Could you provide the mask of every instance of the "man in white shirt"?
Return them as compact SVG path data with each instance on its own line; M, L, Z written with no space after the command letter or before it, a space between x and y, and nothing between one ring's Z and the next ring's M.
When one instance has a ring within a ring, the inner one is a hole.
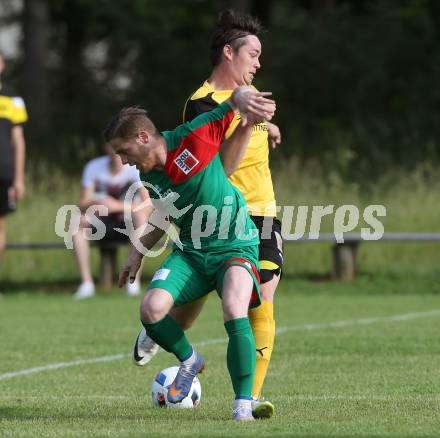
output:
M73 237L74 249L82 281L74 295L75 300L89 298L95 295L95 287L90 266L90 255L89 242L84 236L83 229L92 226L86 212L89 207L101 205L108 209L108 216L99 216L99 219L106 225L106 231L103 241L127 240L126 236L118 232L114 228L125 228L124 219L124 208L127 209L125 198L128 189L134 183L140 182L139 172L134 166L124 165L118 155L114 154L109 146L105 145L104 148L107 154L89 161L84 169L81 182L82 187L79 204L81 212L80 229ZM131 203L129 207L132 211L133 224L137 227L146 221L144 210L133 211L139 202ZM140 269L136 279L133 283L127 282L127 294L132 296L140 294ZM140 201L145 201L148 197L145 188L141 186L138 190Z

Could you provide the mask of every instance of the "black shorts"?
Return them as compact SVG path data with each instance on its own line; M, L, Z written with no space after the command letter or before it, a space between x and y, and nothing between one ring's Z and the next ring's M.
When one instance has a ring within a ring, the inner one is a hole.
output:
M259 251L259 258L260 264L263 262L261 269L266 269L264 266L264 262L271 262L277 266L269 270L274 271L278 274L281 272L283 263L283 244L281 234L281 223L276 217L251 216L252 219L259 231L260 240Z
M9 198L9 190L12 186L12 181L7 179L0 179L0 216L3 216L16 210L15 200Z
M99 219L105 224L106 230L104 237L97 243L103 242L101 243L112 242L125 242L128 240L128 236L121 233L115 230L115 228L119 228L124 229L126 228L125 224L123 220L123 216L119 214L113 214L106 216L99 216ZM94 234L96 231L96 227L92 226Z

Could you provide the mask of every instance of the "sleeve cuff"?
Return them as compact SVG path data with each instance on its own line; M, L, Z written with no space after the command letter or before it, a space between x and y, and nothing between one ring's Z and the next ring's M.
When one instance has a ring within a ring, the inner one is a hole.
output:
M229 113L231 111L233 111L232 106L231 108L230 104L225 101L219 105L219 108L221 108L223 114L225 115Z

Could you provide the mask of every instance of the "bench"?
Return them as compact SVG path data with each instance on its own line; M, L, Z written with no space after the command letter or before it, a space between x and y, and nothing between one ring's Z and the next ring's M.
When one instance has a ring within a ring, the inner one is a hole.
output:
M100 250L99 285L106 289L111 288L118 271L117 260L117 253L119 245L125 245L128 243L121 241L117 241L113 242L107 242L100 244L93 244ZM28 243L7 243L6 248L8 250L23 250L46 249L66 249L64 242L32 242Z
M357 257L358 247L361 242L369 243L389 241L396 242L440 242L440 233L395 232L385 233L376 240L366 240L362 238L361 233L356 233L344 233L344 243L338 243L334 234L330 233L321 233L317 239L312 239L308 237L303 237L296 240L284 240L284 244L299 243L328 242L333 242L332 253L332 277L338 280L345 281L350 281L355 278L357 271Z
M399 242L436 242L440 241L440 233L391 233L385 233L377 240L364 240L360 233L344 233L344 243L338 243L334 234L330 233L321 233L317 239L305 237L294 240L284 240L284 244L292 244L322 242L326 242L335 243L332 247L332 274L333 278L343 281L350 281L355 278L357 271L357 257L358 247L361 242L382 242L386 241ZM106 242L106 243L94 245L99 248L100 254L100 259L99 282L102 287L109 288L113 285L117 272L117 253L119 245L125 245L127 242ZM12 250L55 249L64 249L66 248L63 242L35 242L31 243L8 243L5 249Z

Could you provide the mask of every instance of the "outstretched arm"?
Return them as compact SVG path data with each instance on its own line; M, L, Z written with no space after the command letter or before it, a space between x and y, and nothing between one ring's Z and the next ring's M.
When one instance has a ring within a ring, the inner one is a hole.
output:
M141 266L142 260L145 254L144 249L148 251L152 249L156 243L160 240L167 230L170 225L169 221L159 212L155 209L146 190L146 196L138 207L135 207L135 214L137 209L141 209L142 213L142 217L145 221L144 224L135 224L134 234L130 238L130 252L124 264L121 269L118 283L119 287L123 287L128 280L132 283L135 279L137 273Z
M219 152L223 167L225 172L228 177L237 169L244 155L251 136L254 124L248 124L244 125L240 123L229 138L224 140L220 146Z
M234 109L240 111L241 119L240 123L229 138L223 141L220 147L220 155L226 175L229 176L236 170L244 155L251 136L254 125L271 119L274 114L275 108L275 101L263 97L271 93L258 93L250 87L238 87L234 92L228 102Z
M128 256L120 271L118 283L118 287L123 287L129 279L131 284L134 282L137 273L140 268L144 254L137 249L135 245L132 245ZM165 231L148 224L147 226L146 233L139 239L142 245L149 250L156 244L165 233Z
M267 92L257 92L252 87L246 86L242 86L236 88L231 96L227 101L233 109L240 112L243 125L246 126L247 123L254 124L264 121L268 121L271 120L275 112L276 106L275 101L266 97L271 95L273 93Z

